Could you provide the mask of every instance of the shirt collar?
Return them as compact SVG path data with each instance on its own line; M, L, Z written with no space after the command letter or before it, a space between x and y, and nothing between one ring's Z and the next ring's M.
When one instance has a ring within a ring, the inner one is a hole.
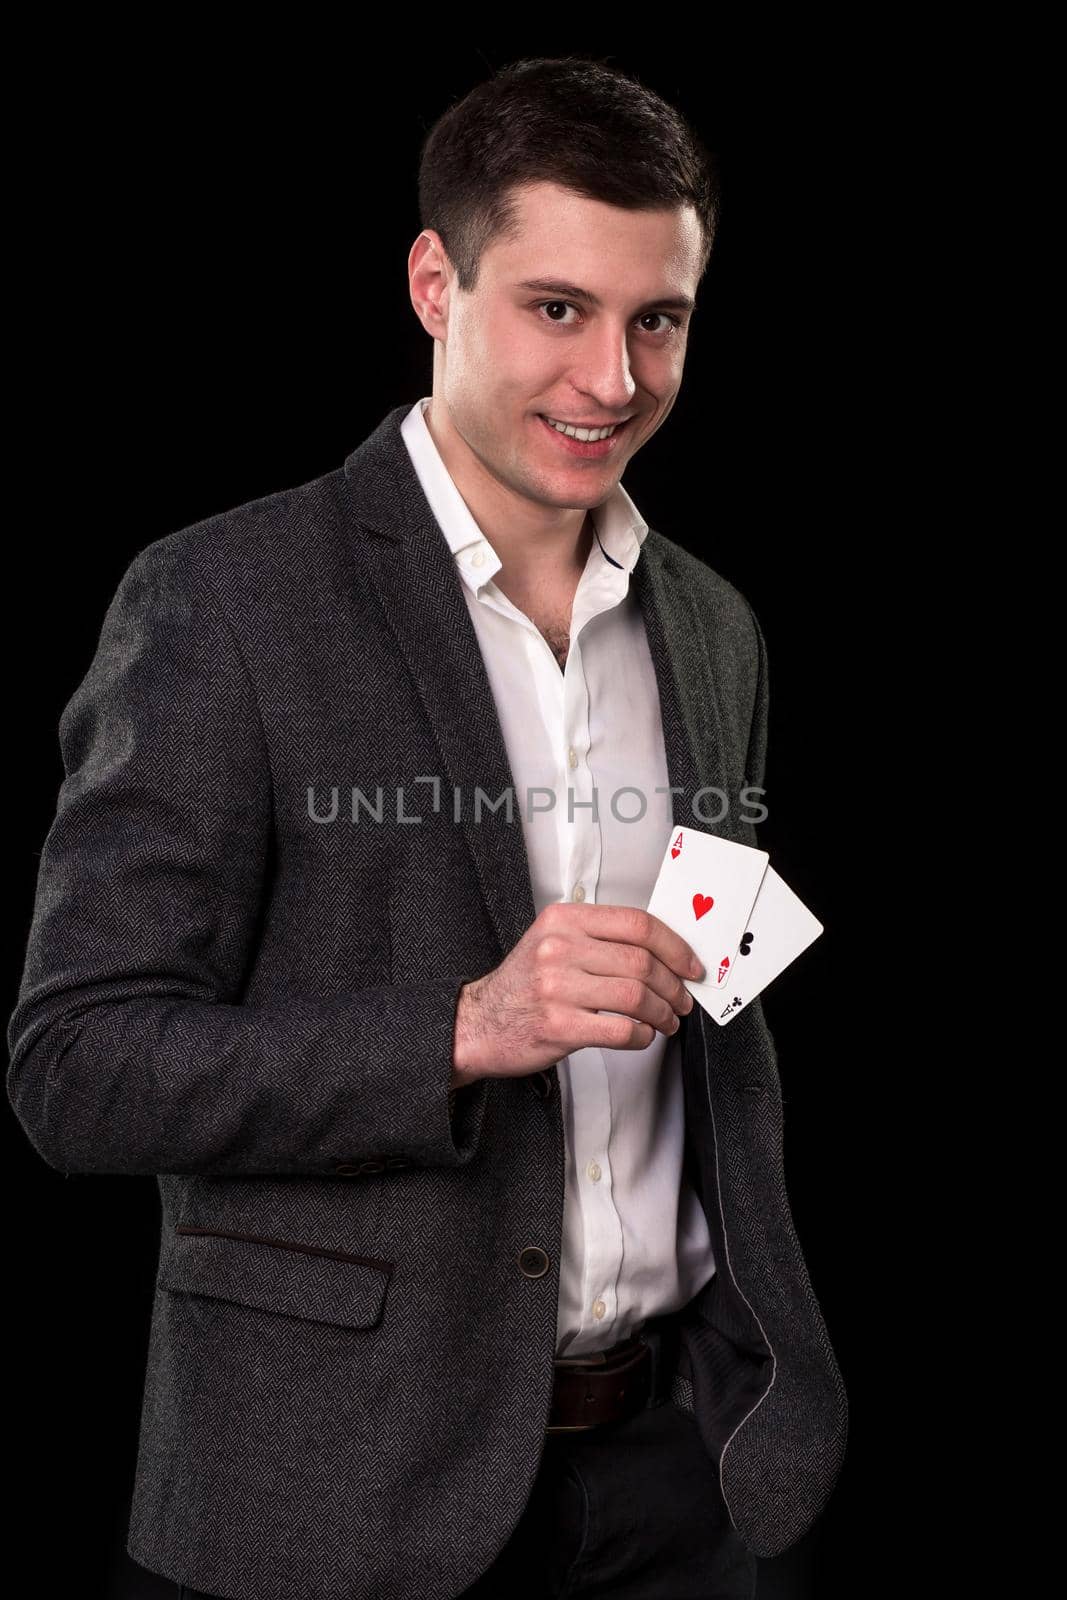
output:
M476 593L502 566L498 554L482 532L447 469L423 416L432 396L426 396L415 403L401 425L401 433L430 508L455 558L462 577ZM593 549L600 548L604 558L604 579L617 578L621 591L625 591L649 527L620 481L601 504L592 510L595 537ZM474 564L480 552L484 559Z

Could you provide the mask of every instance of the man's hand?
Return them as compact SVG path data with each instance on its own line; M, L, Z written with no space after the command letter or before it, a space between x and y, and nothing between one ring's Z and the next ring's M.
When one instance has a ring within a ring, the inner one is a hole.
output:
M583 1047L642 1050L651 1043L657 1030L672 1035L694 1003L680 978L700 978L705 970L688 944L656 916L636 907L559 902L545 908L498 967L459 990L451 1082L455 1089L483 1077L522 1076L538 1071Z

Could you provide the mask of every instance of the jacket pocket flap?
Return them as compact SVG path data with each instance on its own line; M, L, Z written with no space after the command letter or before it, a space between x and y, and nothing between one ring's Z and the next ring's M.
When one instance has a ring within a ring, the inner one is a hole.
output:
M379 1324L394 1263L386 1260L248 1234L179 1225L167 1260L161 1264L158 1282L169 1290L212 1297L283 1315L349 1327L372 1327Z

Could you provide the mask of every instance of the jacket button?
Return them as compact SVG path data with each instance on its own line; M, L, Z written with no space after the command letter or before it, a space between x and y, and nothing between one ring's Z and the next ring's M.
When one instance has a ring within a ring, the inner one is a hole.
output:
M405 1169L410 1167L411 1163L407 1160L403 1158L389 1158L386 1163L387 1168L394 1170Z
M554 1081L551 1069L544 1069L530 1076L528 1080L532 1091L538 1098L544 1101L550 1097L553 1091Z
M363 1161L359 1166L358 1170L362 1173L376 1173L384 1171L384 1162L372 1159Z
M538 1247L526 1247L519 1253L518 1260L521 1272L529 1278L538 1278L546 1273L549 1267L549 1259L545 1251Z
M334 1170L338 1173L344 1175L352 1175L357 1173L359 1169L356 1165L347 1163L335 1163Z

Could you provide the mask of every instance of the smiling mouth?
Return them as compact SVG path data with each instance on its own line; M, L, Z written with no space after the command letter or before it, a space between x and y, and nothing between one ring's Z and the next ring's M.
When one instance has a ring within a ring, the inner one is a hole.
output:
M567 423L553 418L546 414L538 413L539 417L550 427L567 437L575 438L580 442L594 443L612 437L625 428L632 419L631 417L612 424L585 426Z

